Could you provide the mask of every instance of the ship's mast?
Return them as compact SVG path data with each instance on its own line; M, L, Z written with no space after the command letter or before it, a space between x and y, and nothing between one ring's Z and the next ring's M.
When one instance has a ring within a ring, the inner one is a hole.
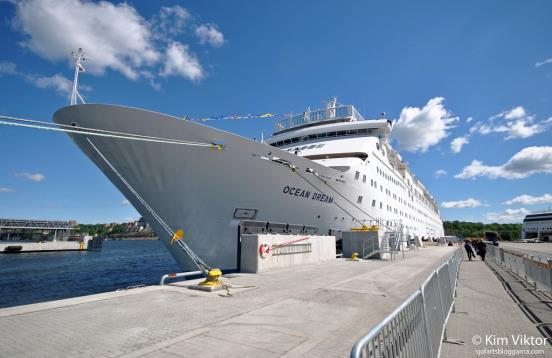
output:
M332 118L335 117L336 113L337 101L336 97L332 97L331 99L326 102L326 108L329 112L329 116Z
M71 105L76 105L79 98L83 104L85 102L81 96L78 91L78 79L79 73L85 71L85 70L82 64L85 60L85 54L81 47L77 52L70 53L75 61L75 70L72 90L70 102Z

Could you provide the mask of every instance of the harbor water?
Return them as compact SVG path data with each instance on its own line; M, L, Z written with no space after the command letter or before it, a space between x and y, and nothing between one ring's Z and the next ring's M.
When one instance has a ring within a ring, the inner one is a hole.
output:
M121 240L104 242L103 249L97 252L63 252L8 254L0 255L0 308L41 302L78 296L107 292L135 285L148 285L157 284L163 274L180 271L174 260L160 241Z

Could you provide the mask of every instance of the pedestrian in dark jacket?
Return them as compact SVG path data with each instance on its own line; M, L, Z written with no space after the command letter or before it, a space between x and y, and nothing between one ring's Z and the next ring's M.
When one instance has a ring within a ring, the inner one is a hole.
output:
M473 249L469 241L467 239L464 244L464 247L467 253L467 255L470 262L472 259L472 257L475 257L475 254Z
M477 253L481 258L483 262L485 260L486 250L486 245L483 241L479 240L476 244L477 248L476 247Z

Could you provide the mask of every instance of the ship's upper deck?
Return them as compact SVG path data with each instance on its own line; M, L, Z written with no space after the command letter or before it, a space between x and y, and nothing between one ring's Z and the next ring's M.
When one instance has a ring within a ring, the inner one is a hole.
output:
M324 124L339 122L354 122L364 120L361 114L351 105L340 105L338 106L334 106L325 109L313 111L308 110L300 114L288 117L281 120L276 123L276 131L274 135L280 134L301 128Z

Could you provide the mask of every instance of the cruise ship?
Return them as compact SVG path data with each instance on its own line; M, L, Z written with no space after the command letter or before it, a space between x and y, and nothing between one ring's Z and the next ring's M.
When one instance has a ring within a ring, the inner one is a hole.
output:
M239 264L240 225L244 220L262 222L293 224L317 228L319 233L338 235L341 231L367 226L383 235L387 232L400 230L407 239L429 239L443 236L443 224L434 198L392 147L390 141L392 122L386 119L364 119L354 106L338 104L334 98L324 108L281 119L274 134L265 141L256 141L187 120L150 111L114 105L96 104L77 104L62 108L53 115L57 124L112 134L104 136L88 136L74 132L69 134L77 145L122 193L151 225L182 268L193 268L193 261L172 242L174 238L167 231L167 226L173 230L182 229L183 241L207 264L227 270L236 270ZM112 133L128 133L141 138L164 138L160 140L127 140Z

